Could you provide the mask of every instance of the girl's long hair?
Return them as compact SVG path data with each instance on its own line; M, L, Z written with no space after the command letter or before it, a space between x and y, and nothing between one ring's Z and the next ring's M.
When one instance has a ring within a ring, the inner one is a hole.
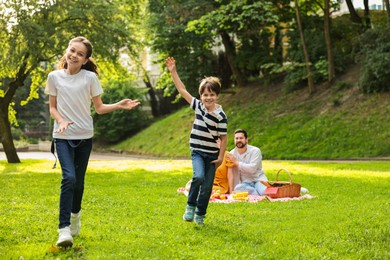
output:
M86 57L88 60L86 64L82 65L81 69L83 69L94 72L97 76L98 74L97 65L91 56L93 50L92 45L89 40L84 37L80 36L77 37L70 40L69 45L74 42L79 42L83 43L86 47L87 48L87 52ZM68 65L66 61L66 56L64 55L60 60L57 66L57 69L67 69Z

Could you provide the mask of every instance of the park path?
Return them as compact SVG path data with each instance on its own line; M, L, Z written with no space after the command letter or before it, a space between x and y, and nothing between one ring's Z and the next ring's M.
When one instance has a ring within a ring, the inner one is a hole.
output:
M90 160L135 160L146 159L163 160L167 158L152 157L150 156L137 155L133 155L117 153L109 153L95 152L93 151L90 157ZM28 152L18 152L19 159L23 160L24 159L51 159L55 160L55 157L50 152L36 151L32 151ZM330 161L339 162L364 161L390 161L390 157L382 157L380 158L362 158L352 159L330 160L295 160L297 161L306 162L319 161L323 161L332 162ZM6 160L6 156L4 152L0 151L0 160ZM177 160L183 160L182 158Z
M142 156L131 155L127 155L116 153L104 153L92 152L91 157L90 155L90 160L134 160L145 159L148 157ZM27 159L46 159L51 160L51 159L55 160L55 158L53 154L49 152L36 151L32 151L30 152L17 152L18 155L20 160ZM4 152L0 152L0 161L2 160L6 160L6 156Z

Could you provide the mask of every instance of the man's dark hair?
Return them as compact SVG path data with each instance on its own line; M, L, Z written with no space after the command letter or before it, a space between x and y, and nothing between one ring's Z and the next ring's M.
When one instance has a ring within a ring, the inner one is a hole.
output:
M235 129L234 135L238 133L243 133L245 137L245 138L249 138L247 136L247 132L245 130L241 129L237 129L236 131Z

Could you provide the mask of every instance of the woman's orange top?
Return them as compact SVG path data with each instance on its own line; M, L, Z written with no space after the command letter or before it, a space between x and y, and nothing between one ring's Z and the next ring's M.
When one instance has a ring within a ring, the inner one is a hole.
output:
M225 152L224 159L220 166L216 169L214 181L213 186L213 190L214 192L219 191L220 194L224 194L228 193L229 188L228 183L228 178L227 174L228 170L226 170L230 167L233 167L234 165L228 158L227 160L226 154L229 152Z

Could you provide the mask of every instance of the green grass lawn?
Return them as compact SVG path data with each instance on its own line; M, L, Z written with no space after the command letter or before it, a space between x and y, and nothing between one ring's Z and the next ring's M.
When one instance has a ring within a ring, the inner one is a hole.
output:
M57 237L59 188L61 176L60 169L51 170L52 161L40 160L25 160L20 164L9 164L0 160L0 259L79 259L366 259L389 259L390 220L389 215L390 162L314 162L264 161L264 167L270 180L274 180L278 168L287 168L293 175L293 181L298 182L308 189L315 198L301 201L281 202L262 201L258 203L241 202L228 204L210 203L205 225L202 229L181 219L186 203L186 197L176 191L191 178L191 163L186 160L147 160L91 161L86 180L81 233L75 239L73 248L64 251L54 247ZM287 180L288 176L281 174L278 180Z

